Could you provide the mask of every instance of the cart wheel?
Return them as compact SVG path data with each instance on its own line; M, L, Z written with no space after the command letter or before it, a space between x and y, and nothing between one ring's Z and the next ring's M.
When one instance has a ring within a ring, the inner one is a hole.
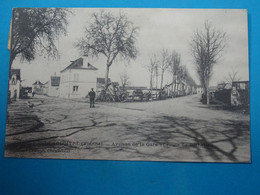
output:
M126 94L122 94L119 96L119 100L122 102L125 102L127 99L127 95Z
M112 99L109 94L106 94L105 99L106 102L111 102L112 100Z

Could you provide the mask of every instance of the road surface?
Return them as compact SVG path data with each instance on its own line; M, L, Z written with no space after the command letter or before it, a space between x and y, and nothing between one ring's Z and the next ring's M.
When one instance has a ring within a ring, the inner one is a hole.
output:
M199 102L199 95L188 96L158 101L142 102L116 103L98 103L95 108L89 108L89 103L85 100L72 100L39 96L33 99L16 101L8 106L8 113L6 135L6 147L5 156L10 157L41 158L98 159L121 160L142 160L165 161L224 162L250 162L250 144L249 115L241 113L218 109L204 105Z

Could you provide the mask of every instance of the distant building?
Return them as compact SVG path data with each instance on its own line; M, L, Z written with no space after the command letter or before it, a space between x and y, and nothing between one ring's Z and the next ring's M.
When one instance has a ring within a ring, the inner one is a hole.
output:
M249 88L249 81L235 81L233 82L232 82L231 99L231 105L234 106L249 106L250 101Z
M9 84L10 98L15 98L13 97L19 98L20 96L21 80L21 78L20 69L12 69L10 70L9 79Z
M43 90L44 84L38 80L36 81L32 84L32 90L35 94L42 95L43 94Z
M166 95L169 97L181 96L189 94L190 90L190 86L183 80L181 79L177 79L175 78L173 82L164 86L163 91L165 91Z
M147 90L148 88L144 86L127 86L126 85L125 90L134 90L138 89L143 90ZM117 82L114 83L117 84Z
M218 90L229 89L233 88L231 87L233 86L229 83L219 83L217 86Z
M211 98L215 98L215 95L218 90L218 87L216 86L210 86L209 89L209 91Z
M97 71L98 69L89 63L86 58L80 58L76 60L71 62L71 64L61 71L60 70L61 76L60 81L59 92L59 96L65 98L81 98L86 96L91 89L92 88L96 89L97 75Z
M169 84L166 84L163 89L168 97L173 97L173 95L174 91L173 93L174 87L175 81Z
M197 94L202 94L203 93L203 89L202 86L197 86L196 91L197 89Z
M59 92L60 80L60 76L51 76L49 81L47 81L44 85L44 94L49 95L47 96L57 97L59 96Z
M43 95L48 95L49 85L49 81L48 81L44 83L43 88Z

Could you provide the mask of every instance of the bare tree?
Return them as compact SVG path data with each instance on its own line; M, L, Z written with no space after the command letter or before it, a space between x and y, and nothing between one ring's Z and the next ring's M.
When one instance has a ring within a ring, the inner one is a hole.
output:
M237 70L236 72L234 68L232 68L232 71L228 73L227 77L225 77L225 81L231 85L232 85L232 82L241 80L241 77L239 76Z
M156 62L155 66L154 70L155 69L154 73L155 79L155 88L158 89L158 84L159 70L159 63L157 63Z
M186 85L190 87L190 93L193 94L195 87L196 89L197 84L196 83L191 76L188 70L186 70L186 74L185 79Z
M187 70L187 69L185 65L181 65L179 68L178 75L180 79L185 80L187 79L187 73L188 75Z
M161 79L160 90L162 90L163 86L164 73L167 69L169 65L170 60L169 59L169 53L167 49L162 49L162 52L161 50L160 55L159 68L161 71Z
M181 58L180 54L175 51L173 51L169 58L169 63L168 70L172 76L172 83L171 88L172 86L171 92L172 90L172 94L173 96L173 92L177 91L176 90L177 78L177 74L179 70L181 59ZM174 86L173 84L174 82Z
M182 91L184 86L183 85L183 81L187 82L186 81L187 77L187 71L186 66L183 65L179 66L179 67L177 75L178 81L177 90L181 90L179 89L181 83L181 87L182 87L181 89Z
M210 96L209 91L209 82L211 77L213 73L213 69L214 65L218 62L221 56L221 54L225 46L226 34L226 33L219 31L217 31L207 20L204 25L204 29L200 31L198 30L194 32L194 34L193 38L191 42L191 48L192 54L195 60L197 72L202 86L204 88L204 92L207 98L207 104L209 104L209 100Z
M130 76L129 78L126 68L123 73L120 74L121 85L124 91L125 88L129 83Z
M57 40L61 34L66 35L66 27L68 23L67 18L68 13L72 13L70 10L61 8L15 8L13 12L13 16L11 45L10 68L15 58L19 55L21 56L21 60L31 61L35 59L36 53L40 55L47 54L48 57L58 57L58 51L55 45L55 40Z
M146 67L150 74L150 89L154 88L153 87L153 79L154 75L156 76L156 80L157 80L158 74L158 63L157 56L155 54L150 58L150 62ZM156 85L157 87L157 84Z
M101 11L92 15L92 20L89 26L85 28L85 35L81 40L76 43L76 47L79 49L82 54L88 56L88 55L95 56L103 55L106 59L106 70L105 81L106 87L108 82L109 70L110 66L112 65L115 59L119 56L123 57L127 59L135 58L137 55L137 50L135 46L136 40L136 36L138 28L134 26L132 22L128 20L127 16L121 13L116 16L109 12Z

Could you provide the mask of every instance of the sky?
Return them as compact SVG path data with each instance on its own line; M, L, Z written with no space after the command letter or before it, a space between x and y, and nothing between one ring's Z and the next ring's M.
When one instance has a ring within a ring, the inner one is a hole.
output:
M226 44L220 60L214 67L213 74L209 85L214 86L225 80L229 72L236 70L241 80L249 80L248 47L247 10L229 9L162 9L116 8L112 9L105 8L114 14L125 13L130 21L139 28L136 45L139 53L136 59L128 61L118 58L112 65L110 69L110 76L111 80L120 82L120 74L127 72L131 86L144 86L149 87L149 73L146 68L149 63L149 59L154 53L158 53L164 48L170 52L174 50L181 54L181 65L185 65L193 79L199 84L199 80L195 70L195 66L191 51L190 45L194 31L198 29L202 29L206 20L207 20L213 25L215 29L226 32L227 38ZM60 71L69 65L71 60L75 60L81 57L78 49L74 47L76 41L84 36L84 28L90 24L91 20L91 14L100 10L100 8L78 8L73 10L75 15L70 15L68 19L69 23L67 27L67 36L60 36L56 43L57 48L60 54L60 58L56 60L42 56L36 56L35 60L31 62L21 62L19 55L13 63L13 68L21 68L21 76L24 86L29 86L37 80L44 82L48 81L51 75L60 75ZM101 54L99 58L88 58L89 62L94 66L98 68L98 77L104 77L106 66L106 60ZM166 70L165 75L164 84L171 83L171 75Z

